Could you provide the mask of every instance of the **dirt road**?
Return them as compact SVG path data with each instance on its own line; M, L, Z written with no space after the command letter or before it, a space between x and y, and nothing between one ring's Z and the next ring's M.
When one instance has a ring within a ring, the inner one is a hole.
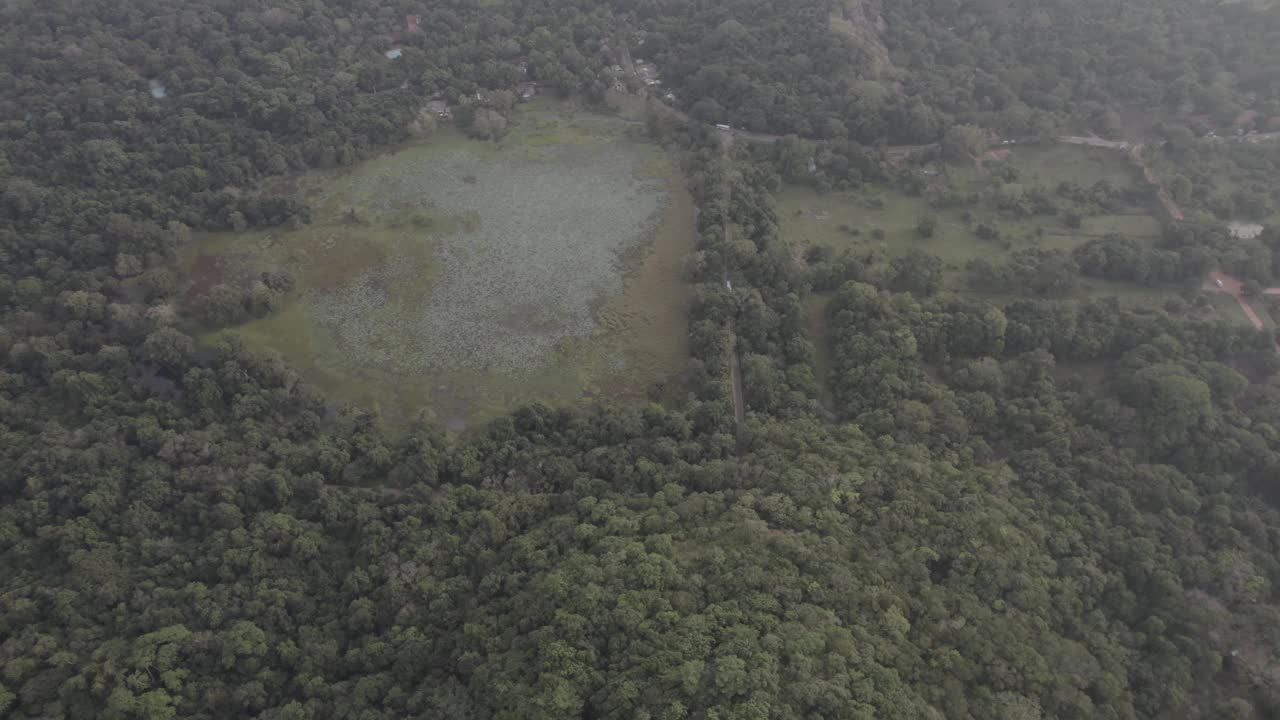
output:
M1142 154L1143 145L1139 144L1131 147L1129 153L1131 160L1140 168L1147 183L1156 189L1158 199L1172 218L1179 221L1184 220L1184 213L1174 200L1163 183L1149 166Z
M1256 329L1263 330L1265 326L1264 322L1242 293L1242 283L1239 279L1225 273L1215 271L1210 273L1202 286L1204 290L1229 294L1234 297L1246 316ZM1263 290L1264 295L1280 295L1280 287L1271 287ZM1280 340L1274 340L1276 350L1280 353Z
M1124 151L1128 154L1132 162L1142 171L1145 181L1155 189L1158 199L1169 215L1176 220L1184 220L1185 215L1158 177L1149 166L1143 156L1144 144L1131 142L1108 140L1092 135L1090 136L1061 136L1056 139L1062 143Z
M1239 279L1221 272L1216 271L1211 272L1201 288L1209 291L1229 294L1235 298L1241 309L1252 324L1259 330L1264 329L1264 322L1254 309L1244 297L1242 291L1242 284Z

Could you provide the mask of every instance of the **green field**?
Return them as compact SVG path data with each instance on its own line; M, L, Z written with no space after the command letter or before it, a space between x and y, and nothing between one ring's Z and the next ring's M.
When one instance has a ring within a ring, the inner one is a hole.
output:
M684 258L693 246L692 201L673 160L656 147L631 138L631 127L617 119L539 100L518 110L508 135L499 143L473 142L450 130L341 172L320 173L279 181L271 190L304 198L314 211L314 222L299 229L208 235L183 250L180 262L193 279L193 297L219 283L249 287L263 270L282 269L294 274L299 287L274 314L232 329L253 346L277 351L307 378L341 400L379 407L389 419L407 419L423 409L455 429L535 400L558 405L588 398L631 398L684 369L687 361L687 289L682 278Z
M1082 186L1088 186L1100 181L1106 181L1119 188L1137 187L1142 180L1123 153L1110 149L1058 143L1046 145L1026 145L1008 146L1011 151L1009 160L1020 170L1022 183L1043 183L1051 188L1062 182L1072 182Z
M814 344L815 354L813 371L821 391L820 402L828 409L834 408L834 400L831 393L829 380L835 368L835 357L831 344L828 340L829 324L828 312L830 303L835 293L814 293L805 298L803 309L806 329Z
M986 171L967 165L934 166L928 178L932 194L947 190L975 194L978 202L944 208L931 206L929 192L917 197L885 185L869 185L854 191L821 193L807 186L786 185L775 197L781 233L797 263L803 265L805 250L816 245L855 252L879 251L890 259L917 250L940 257L946 266L945 279L948 290L1000 302L1018 300L1019 296L970 288L964 266L975 257L996 261L1022 248L1071 250L1093 238L1117 232L1147 243L1156 243L1163 226L1153 213L1154 202L1119 208L1117 212L1085 216L1079 229L1068 227L1061 216L1046 214L1016 217L998 207L992 199L1003 185L992 173L1000 162L1011 162L1017 171L1017 184L1026 188L1043 187L1051 194L1063 180L1086 188L1103 179L1122 190L1138 187L1136 174L1122 154L1102 149L1064 145L1011 147L1007 160L988 159ZM1153 287L1081 277L1072 297L1083 299L1117 298L1124 304L1158 308L1181 290L1175 287ZM824 309L831 295L821 293L808 299L805 312L810 335L820 350L816 371L822 381L831 366L825 335ZM933 237L922 238L916 228L924 216L937 218ZM974 231L979 222L999 229L998 240L980 239Z
M935 255L957 270L974 257L996 258L1019 249L1033 247L1070 250L1095 237L1117 232L1153 243L1161 226L1153 216L1140 214L1117 214L1088 217L1080 229L1068 228L1056 218L1041 216L1026 218L1005 218L992 211L974 210L974 223L967 223L962 217L962 209L933 209L924 198L912 197L891 188L877 187L869 191L820 193L808 187L788 185L776 197L782 235L797 255L812 246L827 246L835 249L880 250L890 257L900 256L914 249ZM972 231L975 222L985 222L1001 229L1002 237L999 242L981 239ZM920 219L928 214L937 218L938 224L933 237L921 238L915 230ZM883 233L883 238L877 240L876 229Z
M1120 208L1116 212L1085 216L1080 228L1069 227L1061 216L1046 214L1017 216L996 206L998 194L1042 188L1052 197L1059 183L1067 181L1087 188L1102 179L1123 190L1135 187L1135 173L1124 156L1113 151L1066 145L1044 146L1014 146L1005 160L988 159L986 172L965 164L933 168L929 177L930 191L918 197L885 185L869 185L854 191L821 193L807 186L787 185L776 196L781 233L798 258L810 246L825 246L838 250L878 250L892 258L916 249L940 257L958 280L960 269L971 259L981 257L994 260L1022 248L1072 249L1093 238L1114 232L1154 243L1162 228L1149 203ZM976 195L978 202L935 208L929 199L945 191ZM1018 173L1015 183L1003 183L990 172L1002 162L1011 163ZM932 237L922 239L915 229L924 216L936 217L937 227ZM983 240L974 233L979 224L986 224L1000 231L999 240ZM1069 205L1068 201L1058 199L1061 206Z
M1225 293L1212 292L1207 294L1218 318L1231 324L1246 327L1252 327L1251 323L1240 307L1235 298ZM1261 312L1261 308L1255 305L1255 310Z

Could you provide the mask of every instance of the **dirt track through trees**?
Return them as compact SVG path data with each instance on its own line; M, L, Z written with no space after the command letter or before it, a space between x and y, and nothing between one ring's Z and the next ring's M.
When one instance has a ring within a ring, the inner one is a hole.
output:
M1265 330L1265 323L1249 302L1244 296L1242 289L1243 283L1238 278L1221 272L1215 271L1210 274L1201 287L1207 291L1225 293L1234 297L1243 312L1253 326L1259 330ZM1280 286L1262 290L1263 295L1280 295ZM1277 352L1280 352L1280 341L1274 341Z
M1184 213L1143 157L1144 144L1109 140L1094 136L1059 136L1058 141L1062 143L1124 151L1135 165L1141 170L1145 181L1156 190L1158 200L1172 219L1184 221Z

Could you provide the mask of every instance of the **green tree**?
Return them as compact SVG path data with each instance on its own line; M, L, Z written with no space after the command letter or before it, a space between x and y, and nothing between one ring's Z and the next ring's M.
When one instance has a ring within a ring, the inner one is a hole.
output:
M932 215L924 215L918 221L916 227L916 232L919 237L923 239L928 239L933 237L936 231L938 224L937 218Z
M188 336L173 328L166 327L158 330L147 336L142 347L143 356L148 361L172 371L180 371L185 369L190 363L195 351L194 341Z
M943 157L951 162L970 162L986 150L988 139L987 133L982 129L974 125L960 124L951 127L944 133L941 144Z
M1191 432L1213 414L1210 388L1205 382L1189 375L1179 366L1167 363L1145 367L1135 373L1130 383L1129 396L1142 414L1144 433L1158 452L1170 450L1187 441Z
M891 261L891 284L894 289L901 292L909 292L923 297L935 294L942 286L944 268L941 259L934 255L913 249L905 255Z

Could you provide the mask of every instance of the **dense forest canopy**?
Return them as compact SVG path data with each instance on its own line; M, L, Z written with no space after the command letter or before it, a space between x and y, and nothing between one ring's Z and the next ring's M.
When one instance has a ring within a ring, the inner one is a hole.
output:
M684 103L701 119L733 122L749 129L825 138L851 138L867 145L886 138L891 144L931 142L955 122L974 122L1011 136L1043 135L1061 129L1088 127L1109 135L1136 131L1167 118L1229 126L1242 111L1254 110L1268 117L1279 114L1273 46L1280 37L1280 17L1266 4L1203 2L1199 0L1116 2L930 2L884 3L873 0L798 0L781 4L747 0L692 4L676 1L621 5L649 32L642 50L665 68Z
M815 0L438 2L58 1L5 3L0 12L0 716L19 718L1003 718L1263 718L1280 716L1280 495L1280 358L1269 333L1195 318L1187 309L1145 309L1057 292L1083 274L1137 282L1187 282L1216 264L1258 283L1272 278L1279 236L1269 228L1247 253L1218 228L1169 221L1155 248L1109 234L1076 250L1023 251L969 271L1008 278L992 296L952 292L937 257L811 250L799 263L781 237L773 193L786 181L922 183L886 159L884 144L940 142L967 160L966 137L1154 128L1175 138L1195 116L1228 125L1242 109L1276 116L1277 11L1251 2L819 2ZM698 209L699 248L689 259L691 360L678 392L634 406L528 407L461 437L425 421L394 429L367 408L338 407L278 358L252 352L234 338L197 343L172 255L195 232L308 222L306 205L257 191L266 177L349 164L423 131L425 103L442 100L477 137L498 137L514 88L530 80L592 108L612 89L627 55L655 62L679 112L650 112L644 130L679 154ZM764 147L726 146L710 122L793 136ZM1044 202L1106 205L1121 193L1071 186ZM806 331L806 303L824 293L823 338ZM1211 179L1190 173L1187 196L1212 205ZM1275 192L1256 174L1234 204Z

